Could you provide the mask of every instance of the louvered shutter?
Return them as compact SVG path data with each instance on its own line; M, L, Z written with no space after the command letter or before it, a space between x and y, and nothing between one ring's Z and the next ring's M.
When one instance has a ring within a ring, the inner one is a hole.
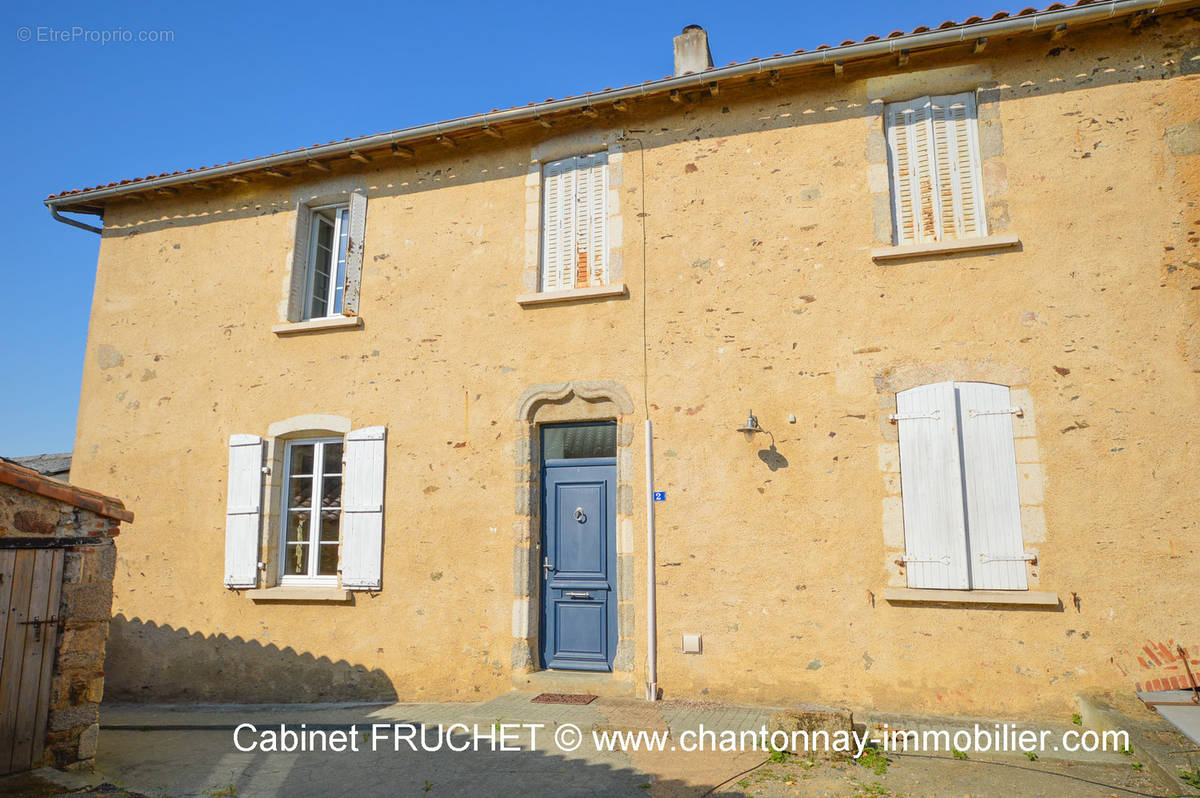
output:
M588 267L586 275L587 285L597 286L608 284L607 239L607 153L602 153L589 156L581 160L585 163L588 176L586 187L582 187L577 202L586 215L586 238L583 242Z
M934 166L937 177L937 240L957 239L986 235L986 224L982 211L982 199L980 195L981 172L977 138L977 126L973 94L964 94L930 98L934 151Z
M288 321L299 321L303 319L308 310L304 307L307 289L312 229L312 211L308 206L301 204L297 207L296 227L292 253L291 275L288 300Z
M912 588L935 588L968 589L969 583L954 383L947 382L917 387L897 394L897 423L899 427L902 502L904 519L908 586Z
M229 446L225 556L225 585L230 588L253 588L257 585L262 486L262 439L256 435L235 434L230 437Z
M935 177L933 173L931 108L928 96L905 103L897 103L887 106L887 132L892 168L893 205L897 240L898 245L935 241L937 236L936 193L934 189Z
M354 430L346 435L343 474L341 568L342 572L342 587L352 590L380 590L381 576L386 429L381 426Z
M544 167L543 180L542 284L541 291L552 291L572 288L571 271L573 267L574 221L573 206L575 171L572 167L575 159L571 158L550 163Z
M364 250L365 222L367 200L365 195L355 191L349 195L349 228L347 252L346 256L342 314L346 316L356 316L358 313Z
M1009 389L1005 386L983 383L957 383L961 417L970 560L971 582L973 588L1027 590L1026 563L1021 558L1024 554L1021 527Z
M988 235L982 190L981 161L978 140L978 124L974 97L971 92L947 97L947 123L950 133L949 138L953 143L951 150L953 160L957 200L954 230L957 237L962 238Z

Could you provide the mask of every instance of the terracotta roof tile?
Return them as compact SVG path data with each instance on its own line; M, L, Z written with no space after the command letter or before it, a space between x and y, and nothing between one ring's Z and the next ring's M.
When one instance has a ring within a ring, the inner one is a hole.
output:
M119 521L132 522L134 517L132 512L126 509L121 500L56 480L6 458L0 457L0 484L6 484L34 494L70 504Z

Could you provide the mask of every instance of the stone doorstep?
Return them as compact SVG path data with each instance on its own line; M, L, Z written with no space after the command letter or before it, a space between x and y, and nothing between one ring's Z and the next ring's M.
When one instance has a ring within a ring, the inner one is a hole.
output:
M511 681L513 690L521 692L590 694L601 696L620 696L631 697L636 695L632 673L613 672L597 672L591 673L542 670L523 674L512 674Z

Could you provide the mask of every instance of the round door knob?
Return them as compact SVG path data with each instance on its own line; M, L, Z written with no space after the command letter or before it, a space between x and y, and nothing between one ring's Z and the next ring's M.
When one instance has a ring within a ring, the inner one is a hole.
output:
M577 507L574 514L575 520L580 523L584 523L586 520L586 515L584 512L582 507Z

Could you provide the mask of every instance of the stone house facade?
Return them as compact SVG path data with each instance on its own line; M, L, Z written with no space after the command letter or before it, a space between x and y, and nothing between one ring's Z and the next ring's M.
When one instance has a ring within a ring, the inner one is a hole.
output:
M1197 374L1200 370L1196 186L1200 183L1200 24L1196 2L1084 1L711 69L703 30L687 29L678 39L675 77L227 165L52 195L50 209L104 217L72 475L137 502L140 522L123 541L116 574L109 692L122 697L223 700L479 699L516 687L696 696L776 704L806 700L910 711L1002 716L1062 715L1077 693L1133 689L1118 661L1150 641L1198 642L1188 595L1197 563ZM653 422L653 485L647 479L646 419ZM653 574L646 532L652 507L657 535Z
M116 556L115 538L122 522L132 522L133 516L119 500L62 482L0 457L0 657L0 775L45 766L88 769L94 760L99 732L99 708L105 685L104 667Z

